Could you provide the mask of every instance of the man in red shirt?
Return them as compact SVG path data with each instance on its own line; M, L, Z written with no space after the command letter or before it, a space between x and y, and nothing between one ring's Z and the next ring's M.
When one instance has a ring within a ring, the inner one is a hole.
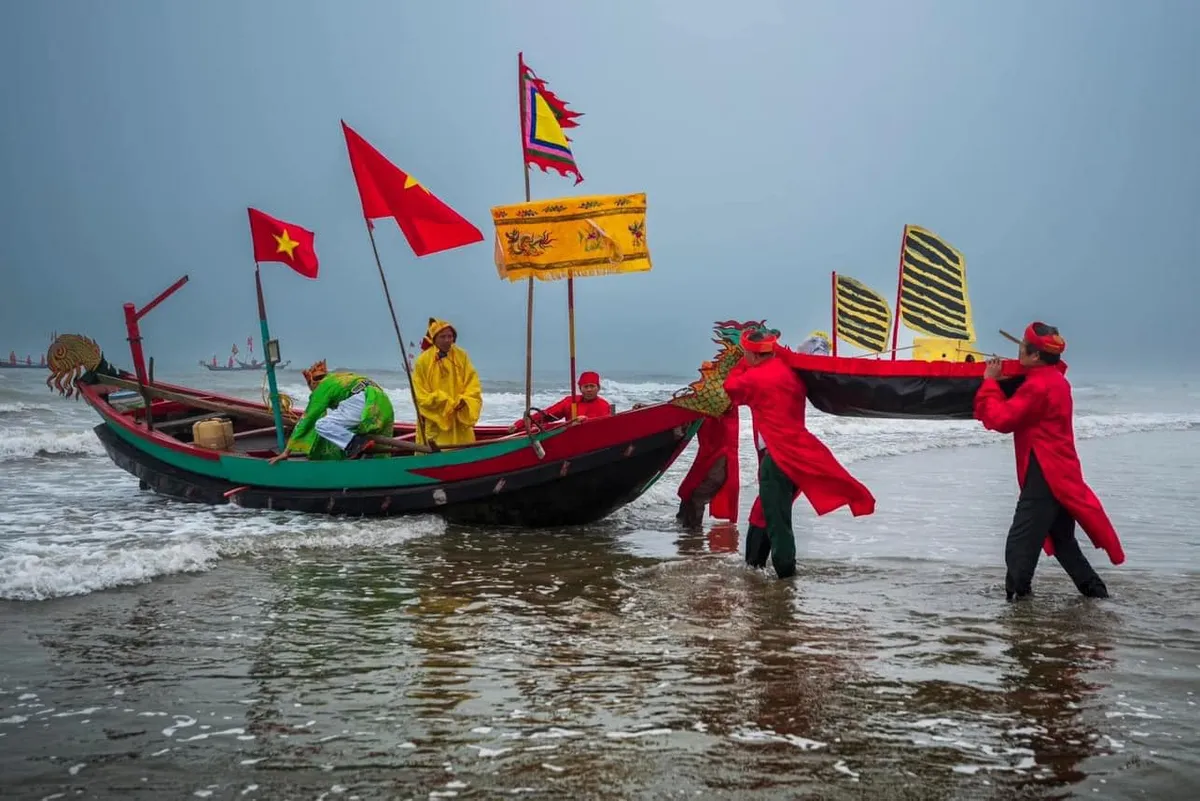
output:
M697 528L701 526L706 503L713 517L735 523L737 519L740 483L738 451L740 430L738 406L732 405L721 418L705 417L697 433L698 451L691 468L678 488L680 503L676 518L686 528Z
M848 505L854 516L874 513L875 499L868 489L850 474L822 442L805 427L806 386L786 360L790 351L777 345L777 333L749 329L742 334L743 362L725 379L724 388L733 404L749 406L760 460L759 473L759 497L752 512L746 540L746 562L754 567L764 567L769 554L778 577L785 578L795 574L795 543L792 522L792 506L799 495L803 493L819 516Z
M543 426L550 422L571 419L572 403L574 399L576 413L573 422L582 422L590 418L606 417L612 414L612 408L608 401L600 397L600 377L595 371L585 371L579 376L578 383L579 396L568 395L542 412L532 414L534 422ZM520 419L509 426L509 433L523 430L525 425L524 419Z
M990 359L975 399L974 416L989 430L1013 434L1020 494L1006 543L1006 597L1010 601L1031 595L1032 581L1042 547L1059 562L1085 597L1108 598L1106 586L1088 562L1074 536L1077 521L1097 548L1105 550L1114 566L1125 561L1120 539L1099 500L1084 480L1073 434L1073 403L1071 389L1065 375L1068 366L1060 358L1067 344L1056 328L1037 321L1026 328L1019 350L1019 362L1026 370L1025 380L1009 399L998 384L1002 359Z

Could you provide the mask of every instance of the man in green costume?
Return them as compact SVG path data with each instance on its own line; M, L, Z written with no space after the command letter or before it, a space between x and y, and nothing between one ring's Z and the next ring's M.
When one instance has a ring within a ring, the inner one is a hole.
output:
M390 400L382 388L366 377L348 372L329 373L323 359L302 373L312 393L303 416L296 424L283 452L269 461L272 465L294 453L305 454L309 460L337 460L353 458L371 445L371 435L394 436L394 411Z

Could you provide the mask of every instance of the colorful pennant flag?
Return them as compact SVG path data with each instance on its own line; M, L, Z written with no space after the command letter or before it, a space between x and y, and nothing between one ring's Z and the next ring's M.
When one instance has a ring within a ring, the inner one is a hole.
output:
M361 199L364 216L367 220L389 217L395 219L415 254L419 257L482 241L484 237L481 231L434 195L413 177L397 167L343 121L342 124L352 169Z
M248 208L255 262L281 262L306 278L316 279L319 269L319 262L315 249L313 232L300 226L282 221L254 208Z
M525 165L538 165L543 171L554 169L563 176L574 173L577 186L583 179L570 148L570 141L563 130L579 126L575 119L583 114L568 109L566 103L557 97L523 60L523 54L519 54L519 61L522 98L522 122Z

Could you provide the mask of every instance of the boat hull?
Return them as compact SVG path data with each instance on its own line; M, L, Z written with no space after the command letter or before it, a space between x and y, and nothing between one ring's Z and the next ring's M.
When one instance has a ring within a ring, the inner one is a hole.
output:
M254 444L231 451L211 451L160 430L163 425L179 428L171 416L192 413L185 405L170 409L168 404L154 412L155 428L146 429L144 408L117 409L104 388L81 385L81 394L105 420L94 430L113 463L140 479L143 488L182 501L334 515L387 516L438 514L454 522L533 528L579 525L598 521L643 494L679 455L699 426L700 415L665 403L574 426L552 428L534 435L541 458L526 435L507 435L503 428L481 428L479 444L432 453L341 461L289 460L272 466L266 459L272 452ZM235 430L255 424L238 420L238 408L265 413L265 407L233 398L221 398L230 407ZM411 435L410 426L399 425L396 436ZM183 418L183 434L192 417ZM249 443L259 434L251 429Z
M837 416L883 419L943 420L974 419L974 396L983 382L984 363L932 362L909 360L881 360L802 354L787 354L786 358L805 384L808 400L822 412ZM1010 397L1024 380L1018 364L1014 361L1004 363L1000 387Z
M257 365L252 365L240 362L235 366L220 365L214 366L208 363L201 362L200 365L209 371L216 372L222 372L255 371L261 372L265 371L266 363L261 363ZM287 369L290 364L290 360L279 364L275 366L276 371Z
M109 425L101 423L94 430L113 463L140 479L141 487L180 501L217 505L232 503L241 507L331 515L378 517L437 514L455 523L533 528L582 525L599 521L641 496L673 461L689 440L693 431L672 429L629 443L608 447L568 459L547 459L532 467L501 475L419 486L332 490L307 490L278 487L240 487L231 481L186 470L151 456L117 435Z

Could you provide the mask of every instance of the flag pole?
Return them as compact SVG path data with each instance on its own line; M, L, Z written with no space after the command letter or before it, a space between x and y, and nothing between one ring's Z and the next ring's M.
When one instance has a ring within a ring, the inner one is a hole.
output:
M264 350L265 366L268 380L269 396L275 427L278 453L282 453L286 446L285 432L274 364L271 360L267 344L270 340L259 262L255 260L255 280L261 337Z
M576 381L576 351L574 290L573 271L569 271L567 284L568 304L569 338L569 360L571 403L571 421L575 420L577 415L577 403L578 399Z
M369 219L364 218L366 225L379 275L381 280L394 329L400 349L416 417L420 441L425 442L425 427L424 420L420 412L414 387L411 367L396 313L391 297L387 281L381 262L373 232L373 226Z
M534 303L534 279L532 273L527 280L526 317L525 391L525 406L523 415L527 432L531 430L532 384L533 311ZM519 126L523 169L525 200L528 204L531 200L529 165L525 160L525 148L527 105L525 71L522 52L518 52Z

